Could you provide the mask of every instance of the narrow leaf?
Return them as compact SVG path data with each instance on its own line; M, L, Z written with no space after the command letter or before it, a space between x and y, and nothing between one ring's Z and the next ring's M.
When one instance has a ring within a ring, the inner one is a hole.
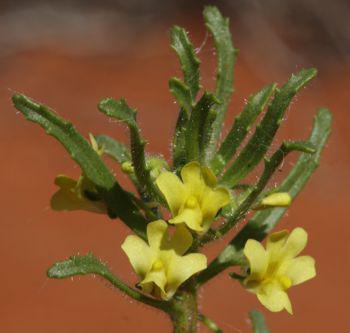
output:
M274 208L269 210L260 211L256 213L236 236L232 240L229 244L199 277L199 283L204 283L211 278L230 266L240 264L242 260L242 250L245 244L248 239L254 239L261 241L272 231L288 208ZM278 188L278 191L288 192L293 199L299 194L319 164L320 156L329 136L331 130L332 116L328 109L320 109L316 115L312 132L309 141L316 148L316 152L312 154L305 153L301 155L293 169L289 173L282 183Z
M179 80L169 82L170 89L177 99L181 107L177 121L174 134L172 146L172 151L173 165L175 169L178 169L186 163L186 129L190 116L191 107L194 102L199 89L199 77L200 79L199 66L200 62L195 53L194 47L190 41L185 30L180 27L176 26L171 29L171 47L174 49L178 56L183 74L185 83L181 85ZM187 89L189 89L190 95L190 100L188 97L188 93Z
M168 307L166 302L156 300L142 294L136 290L131 288L127 285L110 271L107 265L103 263L90 252L84 256L72 256L68 259L54 264L47 272L47 277L57 279L62 279L79 275L97 274L107 280L114 286L127 295L136 300L168 312Z
M94 274L98 274L103 275L110 272L109 271L108 267L99 260L90 252L84 256L72 256L67 260L55 263L47 272L48 278L62 279L78 275Z
M144 238L145 232L145 220L138 212L136 207L108 169L98 155L92 148L88 142L79 134L71 123L58 116L46 106L34 102L25 96L20 94L15 94L12 99L15 107L24 114L27 120L34 122L38 124L45 129L46 133L54 137L63 145L70 155L78 164L81 168L84 175L95 185L97 190L108 206L109 215L112 217L120 217L123 221L126 224L138 234Z
M213 129L213 125L217 117L217 112L213 106L212 108L210 108L206 117L204 121L204 123L201 129L200 145L201 159L201 163L204 165L208 165L210 158L211 158L209 148L210 150L210 146ZM220 104L218 102L218 100L216 104Z
M129 127L131 146L131 155L132 161L139 187L145 195L149 194L154 199L162 200L151 178L151 176L146 164L145 150L144 149L146 142L141 137L139 128L136 122L136 110L131 109L127 104L124 99L116 100L108 98L101 101L98 105L100 111L108 116L119 120L125 123Z
M231 99L231 95L233 91L233 69L236 57L236 51L233 46L232 39L229 27L229 19L223 17L218 9L213 6L206 6L203 13L206 25L208 29L213 36L215 45L217 59L216 82L216 90L215 92L216 96L220 102L220 104L216 106L217 116L213 124L213 128L212 135L208 152L209 155L213 153L216 148L216 145L220 135L221 129L223 125L224 117Z
M298 74L292 75L288 82L277 92L266 113L262 121L257 127L253 136L229 169L225 173L222 179L222 182L232 187L249 174L248 173L254 169L264 156L268 149L279 127L287 108L295 94L311 80L317 73L315 69L301 70Z
M171 92L174 96L182 109L186 112L188 117L189 117L192 109L192 100L191 93L189 87L182 82L182 81L177 78L174 77L169 80L169 88Z
M210 93L205 92L193 109L186 130L186 143L187 161L198 160L202 153L201 151L203 138L205 134L203 132L208 115L211 108L218 102L214 95Z
M186 162L187 157L186 150L186 130L189 118L188 114L184 109L180 109L179 117L178 117L175 129L172 146L172 152L173 166L175 170L180 169Z
M184 77L185 84L189 87L193 101L194 100L199 89L199 66L200 62L195 53L194 48L188 37L186 30L178 26L174 26L171 30L171 46L175 51L178 55Z
M263 315L263 314L256 310L253 310L249 312L249 317L251 321L253 329L253 333L268 333L270 332L266 325L264 316Z
M249 97L248 101L243 110L236 118L229 132L222 143L219 150L215 156L211 164L212 170L218 175L225 167L236 152L237 149L243 141L248 133L252 125L263 110L276 88L276 84L272 84L267 86L266 86L259 92Z

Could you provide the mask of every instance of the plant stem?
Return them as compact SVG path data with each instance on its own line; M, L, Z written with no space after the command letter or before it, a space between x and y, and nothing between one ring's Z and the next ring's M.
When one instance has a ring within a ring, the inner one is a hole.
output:
M171 307L170 316L173 323L174 328L173 333L196 333L197 331L198 310L197 301L197 293L195 281L191 279L181 287L171 302Z

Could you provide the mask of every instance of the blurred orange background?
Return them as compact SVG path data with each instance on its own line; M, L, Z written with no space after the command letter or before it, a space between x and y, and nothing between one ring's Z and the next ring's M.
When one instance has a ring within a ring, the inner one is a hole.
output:
M198 54L202 61L202 85L210 89L214 88L215 58L211 37L207 37L201 15L203 4L217 4L231 20L231 29L236 47L240 49L235 71L235 91L227 118L226 130L248 96L264 85L273 81L283 84L291 73L305 67L316 66L320 74L294 101L274 145L278 146L281 138L304 139L308 136L316 109L322 106L329 107L334 115L333 133L322 156L321 165L278 228L305 227L309 233L309 243L306 252L316 258L318 277L290 291L295 313L292 317L286 313L273 314L262 308L255 297L229 278L226 272L205 285L200 294L201 311L214 319L225 332L251 332L247 312L255 307L265 314L272 332L350 332L350 322L348 313L349 279L349 244L350 230L346 209L349 199L350 172L348 99L350 79L349 4L344 1L217 1L193 1L190 5L184 1L155 2L134 0L126 3L119 1L52 2L36 1L3 1L0 6L0 93L2 162L0 166L2 214L0 241L1 264L0 287L0 331L8 333L31 332L171 332L171 325L166 316L149 307L135 303L97 278L83 277L59 281L47 279L45 271L52 263L77 253L83 254L90 250L108 263L115 274L133 284L136 278L120 246L129 231L121 222L85 212L58 213L50 210L48 201L55 190L53 179L59 172L78 177L79 170L60 145L36 125L29 123L12 107L10 99L13 92L18 91L50 106L64 117L72 121L83 135L105 133L127 142L127 131L119 124L110 121L96 109L96 104L104 97L125 97L130 105L137 108L143 136L149 140L148 151L170 156L170 142L178 109L167 87L169 77L180 75L178 61L169 46L169 28L175 24L185 26L196 46L202 45ZM225 240L221 240L205 249L210 259L225 246ZM109 162L121 183L131 189L130 185L115 163ZM287 172L296 160L292 158L285 163L283 172ZM201 326L199 332L209 332Z

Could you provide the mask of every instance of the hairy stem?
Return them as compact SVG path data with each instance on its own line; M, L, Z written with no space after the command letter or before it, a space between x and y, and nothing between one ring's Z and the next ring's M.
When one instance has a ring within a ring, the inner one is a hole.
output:
M187 283L184 284L174 297L171 302L171 307L170 316L173 323L174 328L173 333L196 333L197 331L198 310L197 301L197 295L196 286L194 280L190 279Z

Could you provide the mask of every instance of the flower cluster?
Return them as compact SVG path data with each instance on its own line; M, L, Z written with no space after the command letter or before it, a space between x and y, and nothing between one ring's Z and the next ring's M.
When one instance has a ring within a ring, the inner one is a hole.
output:
M208 167L204 167L196 162L190 162L181 169L181 178L166 169L158 172L154 180L166 201L172 217L167 221L175 227L175 232L170 236L168 223L162 220L150 222L147 226L147 242L135 235L128 235L121 247L128 257L133 268L140 279L139 285L144 292L165 300L171 299L180 285L195 274L207 268L207 260L205 255L198 253L187 253L193 243L192 231L201 236L209 229L220 209L230 203L230 193L228 189L217 185L216 177ZM253 239L249 239L246 243L243 252L247 260L249 273L241 283L249 291L257 295L260 302L271 311L275 312L285 309L292 314L292 306L286 291L291 287L306 281L316 276L314 259L309 256L297 257L307 244L307 232L301 228L296 228L290 234L287 230L274 233L269 236L265 250L261 243ZM51 205L54 210L74 210L81 209L97 213L106 213L106 205L96 197L96 192L92 184L82 175L78 181L59 174L54 182L61 188L52 196ZM286 206L290 204L290 196L286 193L275 193L268 196L261 201L257 209L267 207Z
M137 236L133 235L128 236L122 246L141 282L139 284L144 292L150 293L163 299L168 300L173 296L179 286L188 278L207 267L206 257L202 254L192 253L184 255L191 245L193 240L188 228L202 235L209 229L219 210L230 202L230 193L226 188L217 186L216 177L209 168L200 166L197 162L190 162L181 169L181 179L171 172L165 171L158 176L156 183L166 200L172 215L168 222L177 226L173 236L169 236L167 222L160 220L152 222L147 226L148 244ZM299 284L315 276L314 259L308 256L296 257L306 245L307 239L307 234L302 228L297 228L289 234L286 230L269 235L266 251L259 241L248 239L243 251L249 263L249 273L243 281L244 288L256 294L261 303L273 312L285 309L292 314L292 307L286 291L292 286ZM290 203L290 196L284 193L273 195L262 201L262 205L270 206L277 205L286 205Z
M164 196L171 212L172 216L168 223L176 225L176 230L172 237L167 233L168 225L165 221L160 220L149 223L147 227L148 244L139 237L134 235L128 236L123 244L122 248L128 257L135 271L141 280L140 285L143 291L167 300L171 298L182 283L193 275L207 267L207 260L205 255L197 253L185 254L192 244L193 238L189 229L201 234L208 230L219 210L230 202L230 193L225 187L217 187L216 177L209 168L200 166L198 162L190 162L181 169L181 179L171 172L167 171L163 172L157 177L156 182L159 189Z

